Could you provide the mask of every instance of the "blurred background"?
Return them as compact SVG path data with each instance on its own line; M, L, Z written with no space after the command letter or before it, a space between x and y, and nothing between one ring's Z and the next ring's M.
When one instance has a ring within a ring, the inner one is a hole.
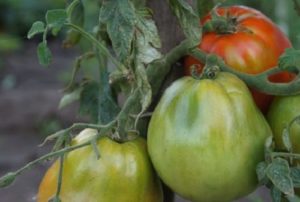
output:
M75 58L80 55L80 48L64 49L62 45L64 33L54 39L50 37L48 42L53 54L53 62L47 69L38 63L36 52L37 45L40 41L39 36L31 40L26 39L27 33L33 22L44 19L46 11L55 8L64 8L66 0L0 0L0 176L10 171L15 170L51 149L50 144L43 147L37 147L46 136L83 119L77 115L78 106L74 104L62 110L58 110L58 105L65 85L70 77L70 71L74 64ZM292 0L228 0L224 4L239 4L251 6L260 10L273 20L287 34L295 48L300 49L300 21L295 10ZM12 186L0 190L0 202L6 202L33 201L40 181L48 163L39 165L18 178ZM88 11L85 22L85 27L90 30L97 19L97 0L84 0ZM241 201L270 201L264 190L259 191Z

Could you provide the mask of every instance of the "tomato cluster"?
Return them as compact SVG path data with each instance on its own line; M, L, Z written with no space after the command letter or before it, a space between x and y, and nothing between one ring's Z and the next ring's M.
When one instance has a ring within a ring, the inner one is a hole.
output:
M147 142L141 138L122 143L118 143L106 137L99 138L96 146L100 154L100 159L96 160L95 152L91 145L71 152L65 156L60 196L62 201L66 201L143 202L158 202L163 201L163 194L159 178L175 192L187 199L193 201L208 202L231 201L251 193L257 186L256 167L258 163L264 159L264 145L266 138L274 133L275 142L279 149L284 149L281 135L284 127L291 121L300 114L300 96L277 97L271 105L273 97L262 93L254 89L249 90L245 83L232 73L218 72L213 78L197 80L191 77L184 77L174 82L165 91L154 111L149 124ZM240 6L216 9L216 14L229 20L234 26L220 32L208 30L203 35L199 48L208 53L218 54L229 66L238 71L251 74L259 74L277 65L278 58L291 44L287 38L274 23L261 13L253 9ZM39 202L46 202L56 194L59 169L59 161L56 161L47 172L40 185L39 192L37 198ZM89 140L97 134L97 130L85 129L73 140L72 145L76 145ZM203 69L204 63L188 55L185 60L185 69L186 75L191 75L191 66L196 65L200 73ZM300 129L298 125L291 128L291 135L294 151L300 152L299 136ZM268 78L274 82L289 82L294 76L285 72ZM211 14L204 18L201 23L205 25L214 19ZM270 109L267 118L262 113L267 113L270 104Z
M222 17L227 18L228 21L233 23L232 28L228 30L210 31L204 32L199 48L208 53L218 54L229 66L238 71L250 74L258 74L276 66L280 55L284 52L285 49L291 47L291 44L288 39L284 34L273 22L260 12L251 8L240 6L233 6L229 7L216 9L216 13ZM260 92L254 89L251 89L255 101L258 107L265 113L267 112L269 106L272 101L273 97ZM185 73L190 76L192 64L198 66L198 71L201 71L204 64L191 56L185 58ZM271 76L270 80L274 82L286 82L292 80L293 76L286 72ZM212 16L210 13L200 22L204 25L211 22Z

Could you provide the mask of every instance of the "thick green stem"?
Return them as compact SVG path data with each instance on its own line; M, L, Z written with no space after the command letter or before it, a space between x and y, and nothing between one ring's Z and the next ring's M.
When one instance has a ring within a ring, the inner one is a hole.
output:
M188 40L183 40L179 45L174 48L168 53L166 55L163 59L155 61L147 66L147 76L152 88L153 97L155 97L159 90L168 73L170 72L172 65L182 57L187 54L189 49L191 46L191 42Z
M208 55L202 51L198 49L195 49L190 52L191 55L201 61L206 61L207 57L214 57L216 62L216 65L220 67L221 71L224 71L232 73L236 75L244 81L247 85L267 94L278 95L280 96L300 94L300 80L299 75L292 81L288 83L275 83L268 80L269 76L282 72L282 71L279 67L275 67L268 70L259 74L253 75L242 73L237 71L225 64L223 60L215 55ZM297 71L293 71L293 73L297 73Z

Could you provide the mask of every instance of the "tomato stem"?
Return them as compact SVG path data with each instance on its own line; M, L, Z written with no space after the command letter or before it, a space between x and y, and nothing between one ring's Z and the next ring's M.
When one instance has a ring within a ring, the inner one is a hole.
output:
M56 199L59 199L60 194L61 190L62 182L63 171L64 161L64 154L62 154L59 158L59 163L60 161L59 168L58 179L57 186L57 190L55 196Z
M206 61L207 57L214 57L216 61L216 65L223 71L229 72L236 75L246 83L247 85L267 94L282 96L300 94L300 78L299 71L300 67L292 69L287 70L291 72L297 74L296 78L292 81L288 83L277 83L271 82L268 78L272 75L277 74L284 71L279 67L275 67L265 71L259 74L254 75L242 73L237 71L225 64L225 63L221 58L216 55L208 55L201 50L196 48L196 49L191 50L190 54L194 57L201 61Z

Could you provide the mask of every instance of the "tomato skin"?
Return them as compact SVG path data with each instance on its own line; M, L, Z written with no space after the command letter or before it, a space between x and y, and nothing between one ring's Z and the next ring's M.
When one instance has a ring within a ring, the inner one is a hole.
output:
M217 13L222 16L229 15L236 18L238 23L236 32L227 34L220 34L213 32L208 32L203 34L201 42L198 47L208 53L216 54L223 58L226 64L238 71L251 74L257 74L276 66L279 56L283 53L286 48L290 48L291 44L289 40L279 28L268 18L260 12L254 9L243 6L233 6L229 7L217 8ZM259 108L264 112L266 112L271 102L273 97L254 90L254 99ZM201 71L203 65L197 60L191 56L185 58L184 64L186 76L191 74L191 67L194 63L199 65L199 71ZM294 78L291 74L284 72L270 78L271 81L276 82L286 82L290 81ZM209 14L201 21L202 25L211 19L211 15Z
M282 136L283 129L292 121L295 117L300 115L300 95L296 95L292 96L288 96L276 97L272 103L269 111L267 117L270 126L273 132L275 144L278 150L286 150L283 143ZM300 125L296 123L294 123L290 129L290 138L292 143L293 151L293 152L300 153Z
M256 172L256 164L264 159L264 140L272 133L264 117L255 105L245 84L234 75L227 73L219 73L215 80L204 79L199 81L189 77L185 77L173 83L164 93L151 118L148 130L148 148L151 159L156 170L163 181L174 191L183 197L192 201L203 202L211 202L230 201L246 195L253 191L257 187Z
M118 143L113 141L107 137L101 137L97 144L100 154L100 159L97 160L91 145L71 152L65 158L64 164L62 188L60 196L62 201L83 202L114 202L118 201L131 202L139 202L141 201L152 202L156 201L163 202L163 196L160 182L153 169L147 153L146 141L140 138L124 143ZM40 185L37 200L39 202L45 202L56 193L58 171L59 169L59 163L57 160L50 168L45 175ZM74 139L73 144L75 145L86 140L97 133L94 129L85 129Z

